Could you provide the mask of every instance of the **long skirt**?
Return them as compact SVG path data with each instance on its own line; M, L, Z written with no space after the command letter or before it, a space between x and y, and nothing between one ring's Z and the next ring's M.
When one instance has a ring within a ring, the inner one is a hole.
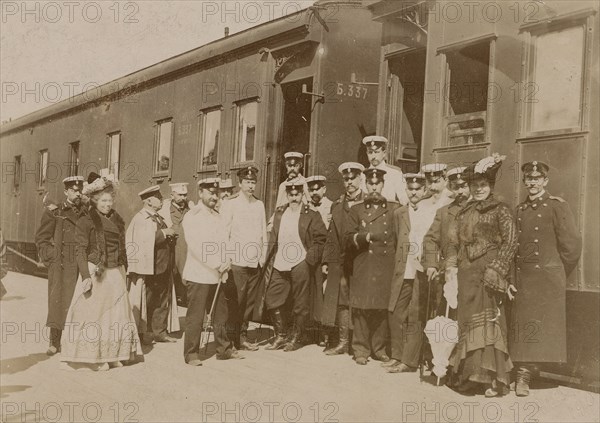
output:
M484 286L483 279L486 265L495 257L497 251L493 250L484 256L471 262L466 258L460 261L458 268L458 308L459 340L449 360L456 384L461 385L468 381L486 384L491 384L494 379L508 385L511 370L513 366L508 353L506 314L502 300Z
M67 315L65 326L61 341L61 361L85 363L101 363L132 360L138 355L143 354L133 314L128 297L125 279L125 271L123 267L105 269L104 273L99 278L93 274L94 264L88 263L92 279L92 290L85 293L81 276L76 286L72 302Z

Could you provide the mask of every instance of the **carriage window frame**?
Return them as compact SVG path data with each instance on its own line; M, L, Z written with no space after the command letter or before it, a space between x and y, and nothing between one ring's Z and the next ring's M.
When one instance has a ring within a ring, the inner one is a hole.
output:
M37 188L39 190L43 190L46 188L48 180L49 158L49 151L46 147L46 149L42 149L38 151Z
M174 137L174 130L175 124L173 118L169 117L161 120L155 121L154 128L155 126L154 143L153 153L152 174L154 179L170 178L172 173L173 165ZM170 124L170 130L168 134L169 149L169 167L165 170L158 169L159 165L159 156L161 140L161 127L166 124Z
M122 150L122 131L113 131L115 132L108 133L106 139L106 166L109 174L113 174L116 180L118 180L120 175L121 159L120 161ZM112 154L114 149L113 146L113 137L115 137L118 136L118 148L116 152L116 161Z
M551 22L545 21L521 26L520 30L524 34L522 51L523 59L521 84L518 98L520 105L519 139L525 140L542 136L550 136L570 134L575 134L588 131L589 127L590 93L591 85L590 81L591 73L592 46L595 29L593 15L597 12L593 9L586 9L555 17ZM536 55L537 39L541 36L581 26L583 34L582 38L581 77L579 96L579 121L577 125L563 128L543 129L533 129L533 116L535 101L535 97L531 100L526 88L535 86Z
M78 175L80 163L80 149L81 145L80 141L76 141L69 143L68 153L67 174L69 177Z
M496 63L496 42L498 37L496 33L489 33L475 37L441 46L437 50L437 54L442 56L442 77L443 81L439 113L438 115L441 123L441 133L438 139L439 145L434 149L437 151L444 151L467 150L487 148L490 144L493 113L493 101L490 100L489 91L490 85L494 83L494 79ZM451 110L449 88L452 83L452 78L449 60L449 56L465 48L479 46L487 45L489 54L487 80L488 89L485 112L480 112L466 113L458 115L449 114ZM484 119L483 126L483 139L479 142L475 142L450 145L449 140L450 136L449 131L449 125L455 121L459 121L454 118L467 115L473 115L469 120Z
M198 135L199 139L198 144L196 164L196 173L205 173L217 171L219 162L220 152L224 146L222 142L223 129L224 109L222 105L219 105L200 110L199 119L199 128ZM205 155L207 136L206 132L208 115L215 112L219 112L219 141L221 145L217 146L216 159L216 163L205 165L202 162Z
M257 144L258 145L260 117L260 107L261 99L259 96L255 96L234 102L235 113L233 133L235 142L233 148L233 162L235 168L242 167L245 165L255 163L258 152ZM251 159L241 160L240 156L241 140L240 122L242 110L243 107L250 104L256 104L256 121L254 133L254 143L252 153L253 155Z
M15 193L20 191L22 174L22 155L15 155L14 158L14 164L13 187L13 192L16 192Z

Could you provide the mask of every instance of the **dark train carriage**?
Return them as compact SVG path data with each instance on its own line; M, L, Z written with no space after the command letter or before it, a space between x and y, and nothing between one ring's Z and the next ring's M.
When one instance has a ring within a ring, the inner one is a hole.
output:
M550 192L568 201L577 219L584 243L581 261L568 282L569 365L555 371L597 382L599 377L599 293L600 289L598 220L599 152L598 101L599 85L598 2L576 1L461 2L383 0L369 5L375 20L383 23L382 52L377 130L392 140L394 161L414 168L413 151L418 151L421 163L440 162L459 165L498 152L507 156L497 188L507 202L515 206L527 196L521 184L520 164L537 158L551 165Z
M317 1L313 7L224 38L156 64L90 91L1 126L3 172L1 225L9 245L35 261L36 253L32 242L42 211L42 195L57 200L62 196L62 178L74 174L86 175L91 171L116 175L120 181L117 208L127 221L140 206L136 193L150 184L162 184L163 195L168 195L168 182L190 182L217 174L235 176L235 169L252 163L261 169L258 193L272 212L279 182L284 177L281 157L286 150L305 152L306 174L320 173L329 176L330 196L337 196L341 189L336 168L342 161L357 160L361 137L375 132L377 90L357 82L377 80L381 24L372 21L370 11L359 1ZM16 269L38 271L29 261L11 253L10 258Z

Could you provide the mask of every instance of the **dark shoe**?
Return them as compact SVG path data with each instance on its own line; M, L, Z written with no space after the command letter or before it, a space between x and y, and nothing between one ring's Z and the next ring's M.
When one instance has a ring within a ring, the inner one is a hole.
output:
M47 349L46 353L48 356L52 356L58 353L59 351L59 350L56 346L52 345Z
M329 336L326 332L325 334L324 332L322 340L317 344L321 347L322 347L326 348L326 350L328 349L329 341Z
M388 373L409 373L416 372L418 368L416 367L411 367L403 363L399 363L401 364L392 367L388 367L387 370Z
M369 360L365 357L355 357L354 359L356 363L356 364L361 365L366 365L368 361Z
M286 343L283 349L284 352L291 352L295 351L299 349L303 346L303 344L297 341L292 340L292 341Z
M178 340L167 335L162 335L160 336L154 337L155 342L162 343L174 343Z
M202 366L202 361L198 359L193 359L186 363L189 365L194 366Z
M229 350L223 354L216 355L217 360L221 360L240 359L245 359L245 355L244 357L239 351L235 350L231 349L233 350Z
M259 347L255 344L245 341L240 343L240 350L249 351L255 351L259 350Z
M390 357L389 357L385 354L381 354L381 355L374 356L375 360L380 361L384 363L388 362L390 361Z
M523 367L520 367L517 372L517 378L515 386L515 394L520 397L524 397L529 395L529 387L531 380L532 375L531 371Z
M380 365L383 367L391 367L400 365L401 363L400 361L395 359L392 359L386 362L382 362Z
M492 386L487 388L484 394L486 398L500 397L508 394L509 392L509 388L505 385L502 383L498 383L495 379L492 384Z
M271 315L271 319L273 326L276 338L272 344L265 347L266 350L277 350L283 348L287 341L286 339L285 324L282 314L279 309L275 309L270 311Z
M140 334L140 340L143 346L144 345L152 345L153 343L153 338L152 334L146 333L144 334Z

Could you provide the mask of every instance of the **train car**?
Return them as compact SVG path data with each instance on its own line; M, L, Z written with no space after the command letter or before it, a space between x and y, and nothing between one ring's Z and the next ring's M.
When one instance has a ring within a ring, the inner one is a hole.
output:
M377 131L391 140L393 161L417 168L420 163L439 162L458 165L472 162L494 152L508 156L496 188L507 202L515 206L526 198L520 175L520 164L537 159L551 164L550 192L565 199L573 210L583 238L583 253L578 266L568 281L567 305L568 319L568 365L553 370L559 374L597 383L600 374L598 361L600 322L598 313L600 301L598 214L599 158L599 84L598 2L589 1L503 1L463 2L382 0L369 5L375 20L383 24ZM420 160L414 161L414 150Z
M219 174L224 178L235 175L236 170L252 163L260 169L258 196L264 200L269 213L273 211L278 184L284 179L283 153L290 150L305 153L305 174L323 174L328 177L329 195L334 199L343 188L336 167L344 161L357 159L363 135L375 133L378 89L357 83L378 80L381 24L372 21L370 11L359 1L336 1L324 0L298 12L223 38L149 67L3 125L0 129L3 182L0 193L2 200L1 226L9 246L16 252L9 255L13 269L35 273L44 271L31 263L36 260L34 235L43 210L42 196L58 201L62 196L62 178L77 174L86 176L90 171L114 175L120 182L116 206L127 222L141 205L136 193L153 184L160 184L164 196L169 194L168 182L190 182Z

